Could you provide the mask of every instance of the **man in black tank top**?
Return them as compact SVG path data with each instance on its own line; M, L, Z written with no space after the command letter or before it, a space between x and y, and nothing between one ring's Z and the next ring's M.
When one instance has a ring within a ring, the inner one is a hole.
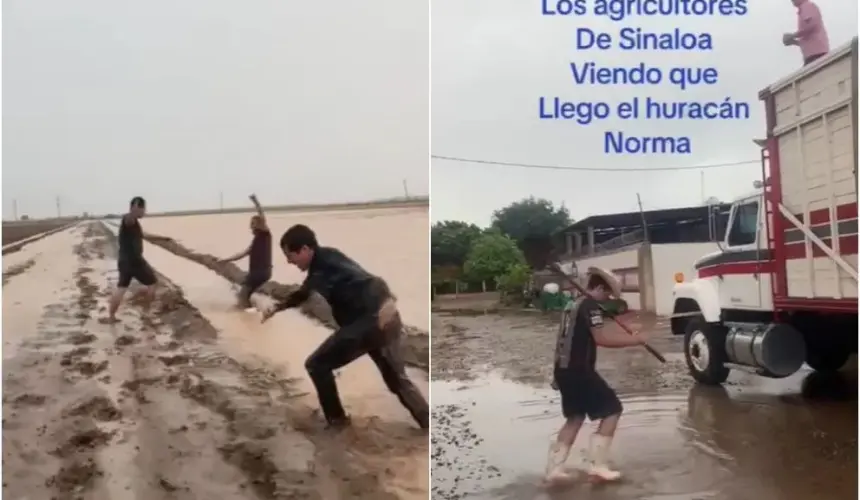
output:
M253 193L250 198L258 213L250 218L250 226L253 236L252 242L246 249L224 260L226 262L236 261L246 256L249 256L249 267L242 286L237 295L238 306L247 310L252 311L253 307L250 298L254 292L271 279L272 269L272 249L271 234L262 207Z
M141 197L134 197L130 203L129 211L121 218L118 237L118 269L119 275L116 289L110 300L108 322L113 323L117 321L116 312L133 278L146 288L143 292L147 304L150 303L154 295L154 286L157 281L156 275L151 267L143 257L143 231L139 221L146 214L146 201Z
M329 426L336 428L348 425L350 421L341 403L333 372L367 353L376 365L387 387L399 400L422 429L429 428L429 408L426 400L414 383L407 376L400 350L403 327L394 296L383 279L366 271L357 263L335 248L319 246L313 231L305 225L294 225L283 234L280 245L289 263L308 273L302 285L285 300L264 314L263 322L279 311L300 306L314 291L328 302L338 327L306 360L305 367L317 391L321 408Z
M551 482L570 479L563 467L585 418L599 422L596 432L592 437L587 455L577 464L578 468L585 469L590 476L602 480L617 480L621 474L609 468L607 460L608 450L615 433L622 410L622 405L616 393L596 371L597 347L616 348L642 345L646 340L640 335L633 336L611 333L603 328L603 317L599 302L610 297L611 289L601 275L595 273L590 275L586 286L590 296L580 297L565 309L556 348L553 377L553 387L560 391L562 412L566 421L550 448L546 473L546 479Z

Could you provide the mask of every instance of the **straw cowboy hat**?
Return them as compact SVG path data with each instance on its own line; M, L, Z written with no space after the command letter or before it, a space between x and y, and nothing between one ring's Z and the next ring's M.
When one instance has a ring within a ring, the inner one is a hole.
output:
M596 275L600 277L609 290L611 295L616 298L621 298L622 290L621 292L622 285L618 277L607 270L596 267L589 267L587 271L586 282L587 283L591 276Z

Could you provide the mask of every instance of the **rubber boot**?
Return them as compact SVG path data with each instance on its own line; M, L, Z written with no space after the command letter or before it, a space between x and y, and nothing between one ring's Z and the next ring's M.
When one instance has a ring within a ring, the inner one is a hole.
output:
M610 469L608 465L608 453L613 438L597 434L591 435L589 451L589 462L588 473L591 478L603 481L613 481L618 479L622 476L620 472Z
M549 446L545 480L549 482L555 482L568 480L572 477L565 471L564 466L570 453L571 447L557 441L553 441Z

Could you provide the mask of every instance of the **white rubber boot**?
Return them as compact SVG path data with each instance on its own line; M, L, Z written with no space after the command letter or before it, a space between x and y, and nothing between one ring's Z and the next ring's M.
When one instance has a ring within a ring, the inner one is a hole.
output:
M620 472L610 469L608 465L608 452L612 441L611 437L594 434L590 438L589 462L588 475L594 479L605 481L613 481L618 480L621 476Z
M569 480L570 476L564 469L565 463L570 453L571 448L563 443L553 441L550 446L548 452L548 456L545 479L549 482L555 482Z

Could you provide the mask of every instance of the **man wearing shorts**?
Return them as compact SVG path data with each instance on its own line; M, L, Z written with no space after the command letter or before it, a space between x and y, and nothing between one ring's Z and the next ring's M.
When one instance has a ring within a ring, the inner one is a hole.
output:
M118 240L118 279L117 288L110 299L109 308L108 322L113 323L117 322L116 312L133 278L146 288L142 293L147 305L151 303L154 293L154 287L157 281L156 275L151 267L143 257L143 231L139 221L146 214L146 201L140 196L131 199L129 210L122 218L119 229Z
M338 328L306 359L305 366L316 389L322 411L329 427L336 428L347 426L350 422L339 397L334 371L367 353L376 365L388 389L395 394L422 430L429 428L429 407L424 397L405 372L405 365L400 354L400 344L403 327L394 297L384 279L371 274L337 249L319 246L314 232L305 225L294 225L283 234L280 245L289 262L308 274L300 288L291 294L287 299L264 314L263 322L279 311L300 306L315 291L329 303Z
M272 269L272 249L271 234L263 210L256 197L253 193L250 198L255 207L257 214L251 217L250 226L253 237L251 244L243 251L224 260L226 262L236 261L246 256L249 256L249 266L245 279L237 296L238 306L252 312L253 308L250 298L254 292L271 279Z
M597 347L617 348L640 345L645 342L642 337L610 333L603 328L603 316L598 302L610 297L610 288L600 274L591 274L586 285L589 293L579 298L566 308L559 335L555 356L553 386L560 391L562 411L566 421L550 447L546 475L546 479L551 482L570 479L563 467L579 431L586 418L599 423L596 433L591 436L590 445L583 462L577 465L586 470L590 477L601 480L617 480L621 474L609 468L607 460L608 452L622 412L622 405L615 392L596 371Z

